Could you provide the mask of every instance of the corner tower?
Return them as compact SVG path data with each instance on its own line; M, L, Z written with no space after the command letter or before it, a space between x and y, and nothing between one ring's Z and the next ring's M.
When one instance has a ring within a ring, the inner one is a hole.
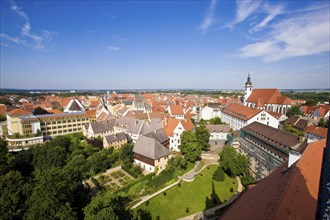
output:
M252 92L252 83L250 78L250 74L248 72L247 82L245 84L245 88L244 101L244 105L246 105L246 101L251 94Z

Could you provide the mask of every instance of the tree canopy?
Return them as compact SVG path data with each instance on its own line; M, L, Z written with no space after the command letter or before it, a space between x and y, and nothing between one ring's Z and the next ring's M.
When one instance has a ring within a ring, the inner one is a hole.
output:
M287 112L286 114L289 118L290 117L294 115L302 115L302 111L301 113L300 108L299 106L295 106L291 107Z
M223 168L226 173L231 176L243 175L247 173L249 165L249 162L247 158L243 155L237 152L233 147L229 146L224 146L223 150L219 153L220 159L220 164Z
M201 155L202 147L197 139L196 134L192 131L184 131L181 135L181 143L179 146L179 150L180 148L181 152L189 162L194 162L199 159Z

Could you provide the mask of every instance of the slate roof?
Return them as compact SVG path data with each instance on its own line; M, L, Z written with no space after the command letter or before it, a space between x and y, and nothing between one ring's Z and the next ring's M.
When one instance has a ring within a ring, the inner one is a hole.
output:
M94 133L95 134L99 134L105 132L107 132L113 130L114 124L115 124L115 120L111 120L107 122L91 122L90 126L91 126Z
M138 139L133 149L133 152L151 159L155 160L171 154L170 150L169 150L157 141L155 139L141 135Z
M228 133L230 129L230 126L228 125L206 125L206 129L211 133L214 132L218 133L222 132L224 133Z
M128 139L127 140L128 142L131 141L131 137L129 135L124 133L125 132L120 132L122 133L118 133L105 136L104 137L107 141L109 144L113 142L124 140Z
M151 132L146 134L145 136L148 137L156 139L159 143L163 143L169 139L166 134L164 130L165 129L159 129L155 131L153 131Z
M276 147L276 148L285 152L288 152L290 149L299 151L301 146L299 136L291 134L275 128L262 124L258 122L254 122L242 128L241 131L248 132L246 133L251 133L251 135L257 137L257 138L265 141Z
M315 219L321 171L323 151L327 141L322 140L309 144L299 160L288 169L287 169L287 163L284 164L260 182L244 191L220 218L223 220L232 219Z

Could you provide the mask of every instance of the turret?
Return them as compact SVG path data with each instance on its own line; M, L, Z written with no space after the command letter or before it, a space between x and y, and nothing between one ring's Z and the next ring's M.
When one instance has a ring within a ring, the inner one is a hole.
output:
M246 105L246 101L252 92L252 83L250 78L250 74L248 72L247 82L245 84L245 88L244 101L244 105Z

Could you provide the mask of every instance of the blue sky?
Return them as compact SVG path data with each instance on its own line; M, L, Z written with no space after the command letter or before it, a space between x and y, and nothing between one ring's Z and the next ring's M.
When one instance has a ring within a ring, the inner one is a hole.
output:
M258 1L254 0L226 1L62 1L13 1L1 0L0 38L1 42L0 61L0 88L42 89L164 89L171 88L242 89L249 71L255 88L330 88L329 68L330 32L329 1Z

